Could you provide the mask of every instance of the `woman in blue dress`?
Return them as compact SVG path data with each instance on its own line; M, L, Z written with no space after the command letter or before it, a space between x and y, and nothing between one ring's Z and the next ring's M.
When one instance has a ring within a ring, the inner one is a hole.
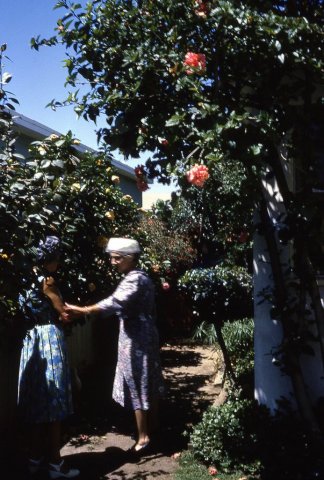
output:
M71 317L102 312L106 316L117 315L120 321L120 327L118 345L118 357L113 388L113 399L124 407L134 411L138 434L137 440L133 448L135 453L144 453L149 445L152 432L157 426L157 415L158 399L163 395L164 387L159 352L159 341L155 315L155 297L153 283L145 272L136 268L140 252L140 248L137 240L125 238L111 238L108 243L106 251L110 254L110 261L117 269L124 276L112 295L96 304L84 307L68 305L64 309Z
M69 320L64 312L64 303L57 285L55 273L59 265L60 248L59 239L54 236L48 236L39 246L37 252L38 265L34 269L35 278L31 289L20 296L20 304L26 321L27 329L22 348L19 373L18 396L18 404L21 417L28 427L30 452L29 465L29 473L36 473L43 465L44 456L48 455L48 470L50 478L72 478L78 475L79 471L75 469L70 469L65 465L60 455L61 435L61 421L72 413L72 406L70 374L67 358L64 331L64 322Z

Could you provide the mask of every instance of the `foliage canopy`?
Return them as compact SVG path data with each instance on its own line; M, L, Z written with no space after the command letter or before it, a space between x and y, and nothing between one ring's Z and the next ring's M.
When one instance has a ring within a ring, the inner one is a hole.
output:
M228 214L231 222L249 226L253 206L258 208L260 219L257 229L266 238L272 269L274 286L272 299L276 307L277 318L282 320L284 361L291 376L301 410L312 431L319 431L305 394L296 346L300 339L299 332L307 317L306 291L311 297L323 361L324 357L324 315L315 275L323 260L323 210L322 206L323 176L321 166L323 119L323 1L281 0L270 2L223 0L206 2L191 0L176 2L171 0L139 1L96 0L84 6L63 0L55 5L66 12L58 21L56 35L48 39L32 39L33 46L63 44L67 47L67 85L72 89L65 102L51 102L53 109L65 103L73 103L78 114L95 121L101 114L107 119L107 127L98 131L98 136L112 149L118 148L127 156L137 157L143 151L153 152L146 164L147 173L169 183L169 175L176 175L180 186L187 190L186 171L195 164L203 164L209 168L210 175L203 187L207 193L202 205L211 205L219 190L218 175L221 170L234 170L233 165L240 164L242 182L239 189L250 193L241 197L239 215ZM300 300L298 308L289 303L291 283L287 283L287 273L280 260L281 244L291 244L294 255L294 269L288 275L297 277L294 287ZM268 197L263 186L271 180L275 180L273 190ZM294 185L287 180L294 168Z

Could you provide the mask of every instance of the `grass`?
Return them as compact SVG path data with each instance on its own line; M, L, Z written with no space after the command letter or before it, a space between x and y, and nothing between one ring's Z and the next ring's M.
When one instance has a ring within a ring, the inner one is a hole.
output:
M179 462L179 467L174 476L174 480L215 480L216 478L220 480L238 480L242 479L247 480L253 480L239 471L231 474L228 474L220 472L216 475L212 475L208 472L208 468L197 461L194 456L191 452L186 452L181 455Z

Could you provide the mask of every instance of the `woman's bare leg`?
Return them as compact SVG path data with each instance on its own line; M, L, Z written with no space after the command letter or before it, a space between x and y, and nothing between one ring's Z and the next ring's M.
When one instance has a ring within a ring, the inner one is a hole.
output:
M137 445L139 450L142 445L143 445L148 442L149 442L148 423L148 411L137 409L139 410L135 410L135 418L138 432L138 436L137 443L135 447L135 451Z

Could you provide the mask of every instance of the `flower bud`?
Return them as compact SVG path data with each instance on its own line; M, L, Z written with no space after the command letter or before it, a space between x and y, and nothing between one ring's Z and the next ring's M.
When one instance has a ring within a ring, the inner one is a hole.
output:
M114 221L115 219L115 213L112 211L108 211L105 213L105 217L109 220Z
M115 184L119 184L120 182L120 177L116 175L114 175L111 177L111 181Z
M168 291L170 288L170 284L167 282L163 282L162 284L162 288L164 291Z
M73 183L71 186L71 190L74 191L80 191L81 187L80 183Z

